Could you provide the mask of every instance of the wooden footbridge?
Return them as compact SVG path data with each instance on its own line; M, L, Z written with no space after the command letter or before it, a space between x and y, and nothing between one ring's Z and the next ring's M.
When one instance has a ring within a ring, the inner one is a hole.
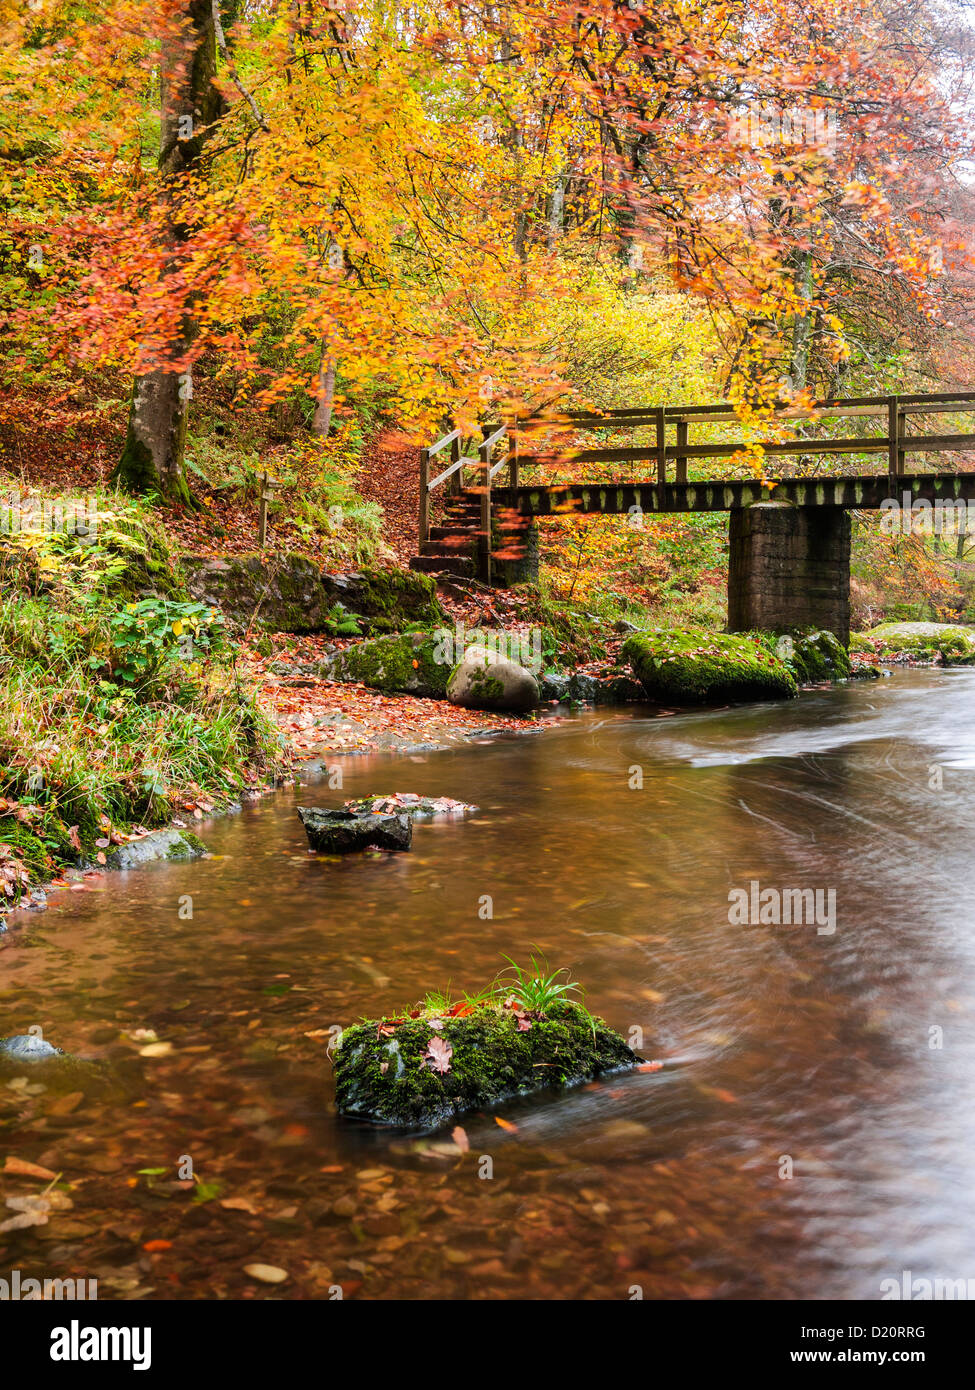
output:
M744 473L744 439L695 440L694 432L738 421L730 404L659 406L533 416L482 428L482 440L466 454L461 430L454 429L420 453L419 555L410 562L417 569L503 582L509 566L496 560L520 552L533 519L556 514L645 514L727 511L731 513L730 625L766 626L751 599L767 578L774 586L784 580L823 589L808 564L826 566L820 577L832 591L839 582L848 605L849 509L879 509L888 498L952 502L975 500L975 433L935 431L940 417L975 414L975 392L833 398L804 408L784 407L769 418L769 437L758 441L766 460L798 461L777 477L733 476L714 479L688 476L703 460L735 460ZM968 453L971 470L907 472L907 456ZM881 472L822 473L824 459L881 456L887 466ZM580 448L579 436L588 433L650 431L650 442ZM617 475L609 481L550 481L554 474L574 471ZM819 431L823 422L854 419L864 432L835 435ZM811 621L836 620L829 603L817 605L813 594ZM442 487L444 502L440 521L431 525L431 505ZM745 611L735 613L735 586L746 591Z

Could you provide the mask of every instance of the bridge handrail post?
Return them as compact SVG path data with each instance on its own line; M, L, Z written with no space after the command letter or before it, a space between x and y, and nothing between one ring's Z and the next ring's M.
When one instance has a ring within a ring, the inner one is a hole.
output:
M678 419L676 423L676 443L678 450L688 445L689 433L689 427L687 419ZM686 456L678 453L675 460L676 484L687 484L687 473L688 461Z
M666 407L656 407L654 411L656 430L658 503L658 511L664 511L666 502Z
M484 443L478 449L482 479L482 487L480 495L479 576L485 584L491 584L491 509L490 444Z
M419 541L421 545L429 540L430 518L429 461L429 451L423 447L420 452L419 485L420 492L419 499Z
M519 439L517 423L513 421L510 431L509 470L509 483L512 488L518 487L520 472L518 451L519 447Z
M463 484L462 475L462 469L454 473L448 481L450 495L455 496L461 492ZM450 460L452 464L457 463L461 456L461 439L457 438L450 443Z
M904 473L905 452L901 446L905 431L905 415L901 409L898 396L892 395L887 398L888 430L887 442L888 446L888 483L891 497L897 496L898 478Z

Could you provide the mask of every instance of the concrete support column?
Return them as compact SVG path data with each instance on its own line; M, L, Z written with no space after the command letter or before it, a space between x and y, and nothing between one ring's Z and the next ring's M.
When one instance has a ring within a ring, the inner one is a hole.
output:
M831 630L845 646L849 642L849 609L851 525L848 511L827 506L795 506L787 502L769 501L731 510L728 597L728 624L730 632L760 629L778 631L811 626Z

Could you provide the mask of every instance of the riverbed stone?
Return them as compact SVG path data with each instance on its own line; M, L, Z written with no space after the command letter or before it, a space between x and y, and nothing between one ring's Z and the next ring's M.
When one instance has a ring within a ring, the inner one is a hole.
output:
M462 659L452 670L447 686L447 697L452 703L466 708L526 712L538 706L540 696L538 684L529 670L488 647L475 645L467 648Z
M0 1054L13 1060L32 1062L63 1055L63 1050L57 1048L39 1036L30 1034L26 1035L14 1035L0 1040Z
M358 814L354 811L298 807L298 813L306 832L311 849L319 853L338 854L351 853L371 847L399 851L409 850L412 839L412 820L407 814Z
M603 1074L632 1069L640 1060L618 1033L570 1000L548 1004L544 1014L529 1013L489 1001L468 1009L462 1016L373 1019L347 1028L333 1054L337 1106L340 1114L380 1125L422 1130L436 1129L471 1110L482 1110L517 1097L573 1087Z
M184 829L169 828L149 832L140 838L109 849L106 853L106 866L113 869L131 869L155 860L186 861L202 857L207 853L205 845L195 834Z

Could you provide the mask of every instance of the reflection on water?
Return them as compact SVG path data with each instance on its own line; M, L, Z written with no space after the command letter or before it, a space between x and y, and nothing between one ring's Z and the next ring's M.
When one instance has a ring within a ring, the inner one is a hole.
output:
M106 1296L263 1296L242 1267L257 1259L289 1271L274 1296L325 1297L336 1282L350 1297L621 1297L637 1283L648 1297L878 1297L883 1277L974 1277L975 933L968 889L975 800L975 672L931 671L802 695L797 702L656 718L648 711L597 712L535 736L407 759L347 758L342 794L318 782L202 827L214 859L109 876L11 933L0 949L0 1035L37 1025L69 1052L106 1061L119 1084L107 1097L93 1087L28 1094L0 1082L0 1121L7 1150L79 1180L73 1211L34 1231L0 1238L0 1266L100 1273ZM515 1131L484 1115L465 1119L470 1154L341 1123L331 1111L327 1030L412 1001L430 987L474 988L534 946L587 982L590 1005L666 1066L501 1112ZM451 796L482 807L473 820L418 826L410 855L325 862L310 858L294 807L392 789ZM836 890L836 929L729 925L729 891L750 885ZM192 1184L138 1175L140 1168L173 1167L185 1153L219 1196L193 1202ZM134 1030L151 1028L172 1051L144 1059ZM494 1178L477 1176L482 1155L493 1158ZM484 894L493 899L493 920L478 915ZM141 1248L158 1239L172 1242L164 1254ZM184 894L192 895L192 920L178 912Z

